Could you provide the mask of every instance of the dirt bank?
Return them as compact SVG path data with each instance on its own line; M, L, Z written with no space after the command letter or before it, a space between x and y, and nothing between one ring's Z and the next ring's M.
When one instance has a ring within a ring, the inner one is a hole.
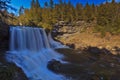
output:
M85 32L79 33L81 32L76 32L78 33L66 34L60 35L55 38L64 44L74 44L76 50L77 49L83 49L88 46L96 47L101 48L105 48L113 52L113 54L115 54L117 53L114 53L115 47L120 48L120 39L119 35L110 35L108 32L105 37L101 37L100 33L95 33Z

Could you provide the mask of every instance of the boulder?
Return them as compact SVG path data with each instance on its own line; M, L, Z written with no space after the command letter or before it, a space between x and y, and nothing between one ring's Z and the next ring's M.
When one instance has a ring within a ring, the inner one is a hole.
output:
M103 48L102 47L101 52L107 54L112 54L111 51L105 48Z
M61 62L54 59L53 59L49 61L47 67L49 69L53 71L59 71L61 64Z
M101 53L101 50L98 48L97 47L93 47L89 46L87 49L88 52L92 53L97 54Z
M116 55L120 55L120 48L116 46L113 48L113 50Z
M15 64L9 63L5 62L7 63L1 63L0 66L0 80L28 80L27 76L25 75L21 68L17 67Z

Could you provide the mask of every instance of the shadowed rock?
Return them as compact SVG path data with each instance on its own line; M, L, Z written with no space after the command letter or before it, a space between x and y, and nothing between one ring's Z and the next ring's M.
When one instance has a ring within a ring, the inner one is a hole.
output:
M59 70L61 65L60 61L58 61L54 59L52 59L52 60L48 62L47 68L54 71L58 71Z
M73 49L75 49L75 45L73 44L67 43L66 45Z
M97 47L93 47L89 46L87 49L88 52L92 53L97 54L101 53L101 50L98 48Z
M3 53L7 50L8 50L9 40L9 26L8 25L4 23L0 23L0 52Z

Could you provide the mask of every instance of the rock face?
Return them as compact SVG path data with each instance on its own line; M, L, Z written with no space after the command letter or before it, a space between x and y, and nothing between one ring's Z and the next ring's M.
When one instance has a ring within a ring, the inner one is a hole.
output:
M0 23L0 52L2 52L2 53L8 50L9 44L9 26L8 25L4 23Z
M100 49L105 48L112 52L112 54L116 54L114 55L120 54L120 39L119 35L114 35L108 39L107 37L109 36L105 36L104 38L101 38L99 33L85 32L75 32L77 33L68 34L70 33L65 33L62 35L58 35L54 38L66 45L71 44L74 44L74 48L77 49L83 49L90 46L94 47L98 47ZM70 46L72 45L68 45Z
M81 32L85 30L86 29L88 29L86 28L90 26L94 23L87 23L83 21L71 22L73 23L63 21L59 21L59 22L55 24L54 31L59 32L71 34L77 32Z
M112 54L117 55L119 55L120 53L120 37L119 37L120 35L113 35L108 32L107 31L104 37L100 34L102 33L99 33L95 32L94 28L95 24L95 22L91 23L87 23L83 21L74 22L70 23L62 21L61 21L59 22L55 25L55 26L53 31L55 36L55 39L61 42L66 45L67 45L72 48L77 49L83 49L90 46L94 47L98 47L100 49L104 48L112 52Z

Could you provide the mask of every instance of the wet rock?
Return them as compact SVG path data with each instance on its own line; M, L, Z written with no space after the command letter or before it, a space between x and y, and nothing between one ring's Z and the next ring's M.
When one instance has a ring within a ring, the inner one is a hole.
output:
M47 68L54 71L58 71L60 69L61 63L61 62L54 59L52 59L52 60L48 62Z
M0 66L0 80L28 80L24 73L23 73L21 69L16 66L14 65L16 64L9 63L5 62L7 63L2 63Z

